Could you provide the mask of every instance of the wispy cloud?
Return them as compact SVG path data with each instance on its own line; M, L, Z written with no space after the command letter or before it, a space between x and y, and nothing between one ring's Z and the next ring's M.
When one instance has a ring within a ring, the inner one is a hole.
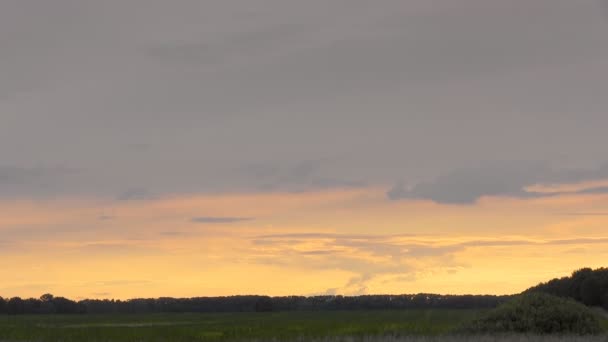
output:
M114 216L106 215L100 215L99 217L98 215L98 220L101 221L110 221L115 219L115 217Z
M254 220L254 218L246 217L216 217L205 216L201 217L197 217L191 218L191 222L198 223L215 224L230 223L234 223Z
M97 297L108 297L112 294L108 292L95 292L91 294L94 296Z
M529 238L515 239L473 239L461 241L452 241L448 239L402 235L363 235L310 233L311 234L289 234L257 236L251 241L260 248L255 250L252 262L285 266L294 265L314 269L343 269L357 274L340 289L351 294L365 293L368 283L379 277L393 276L414 281L420 270L420 264L428 265L432 264L447 270L462 267L453 256L469 249L480 248L524 247L543 246L575 246L608 245L608 238L536 239Z
M189 235L189 233L177 231L166 231L158 233L163 236L184 236Z

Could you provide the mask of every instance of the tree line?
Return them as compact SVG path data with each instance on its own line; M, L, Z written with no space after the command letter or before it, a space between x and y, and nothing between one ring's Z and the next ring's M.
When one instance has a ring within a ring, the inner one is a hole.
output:
M46 294L38 298L23 299L18 297L7 299L0 298L0 314L71 314L132 313L172 313L195 312L250 312L295 311L366 310L432 309L439 308L446 309L493 308L507 301L512 296L476 295L449 295L427 294L401 295L373 295L351 296L332 295L307 297L303 296L293 296L275 297L246 295L242 296L175 298L166 297L158 298L143 298L126 300L90 299L75 301L62 297L56 297L50 294Z
M89 299L77 301L46 294L38 298L23 299L18 297L4 299L0 296L0 314L75 314L98 313L159 313L182 312L256 312L279 311L305 311L407 309L441 309L494 308L507 301L514 296L478 295L445 295L420 293L422 294L345 296L337 295L311 296L292 296L274 297L249 295L241 296L209 297L179 298L164 297L158 298L140 298L127 300ZM571 298L589 306L601 306L608 311L608 268L591 269L584 268L573 272L570 277L557 278L530 288L523 293L542 292L558 296Z
M594 270L590 268L583 268L574 272L568 277L556 278L545 283L540 284L527 290L526 292L542 292L551 294L562 297L568 297L583 303L588 306L600 306L608 310L608 268L599 268Z

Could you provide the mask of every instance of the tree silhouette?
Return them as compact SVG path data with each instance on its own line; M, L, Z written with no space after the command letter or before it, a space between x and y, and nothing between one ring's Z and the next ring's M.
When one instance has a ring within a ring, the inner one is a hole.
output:
M572 273L571 277L565 277L558 279L554 279L546 283L542 283L525 291L527 292L543 292L559 296L572 298L589 306L602 306L608 310L608 268L601 268L597 269L583 268Z
M512 296L476 295L445 295L431 294L399 295L372 295L352 296L330 295L305 297L301 296L270 297L266 296L237 296L215 297L175 298L164 297L160 298L143 298L127 300L105 300L87 299L76 302L63 297L56 297L47 293L38 299L33 298L23 299L16 297L8 301L4 300L0 304L5 303L5 312L12 314L90 314L184 312L249 312L288 311L323 311L346 310L362 310L444 308L458 309L465 308L493 308L507 301Z
M21 314L25 313L25 308L24 301L19 297L13 297L8 301L7 306L7 313L12 315Z
M255 306L255 311L258 312L269 312L273 311L273 303L271 298L269 297L261 297L256 301Z
M586 305L591 306L601 306L601 298L602 294L601 291L600 280L594 276L590 276L582 281L580 288L581 298L582 302Z
M49 313L55 313L56 309L54 301L54 296L51 294L45 294L40 297L41 304L40 305L40 313L48 314Z

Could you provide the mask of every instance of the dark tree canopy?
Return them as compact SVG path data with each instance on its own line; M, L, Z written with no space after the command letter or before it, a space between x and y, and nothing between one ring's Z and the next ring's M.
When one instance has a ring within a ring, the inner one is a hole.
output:
M26 299L14 298L9 301L6 312L10 314L70 314L93 313L150 313L173 312L255 312L284 311L311 311L356 310L406 309L435 308L449 308L453 309L472 308L493 308L509 299L509 296L473 295L439 295L433 294L393 295L337 296L314 296L310 297L298 296L273 297L259 296L198 297L192 298L174 298L164 297L155 299L147 298L124 300L106 300L90 299L76 302L62 297L56 297L46 293L38 299Z
M21 298L17 297L12 297L14 298L9 299L6 306L7 308L6 310L8 314L21 314L26 313L25 309L26 309L25 303Z
M542 292L551 294L562 297L567 297L581 302L589 306L601 306L608 310L608 268L600 268L594 270L590 268L583 268L572 273L570 277L557 278L545 283L540 284L527 290L526 292Z

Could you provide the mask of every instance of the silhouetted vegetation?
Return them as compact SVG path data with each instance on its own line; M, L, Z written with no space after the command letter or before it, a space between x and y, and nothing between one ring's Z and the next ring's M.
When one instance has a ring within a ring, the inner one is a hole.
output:
M593 311L581 304L571 299L562 298L544 293L526 293L502 305L486 314L481 318L466 324L460 331L471 334L501 334L514 333L537 334L575 334L579 335L596 334L601 333L600 319Z
M310 297L298 296L273 297L259 296L198 297L194 298L172 298L166 297L154 299L109 300L89 299L76 302L62 297L55 297L49 294L45 294L38 299L31 299L11 298L6 304L6 310L1 311L12 315L19 314L55 314L110 313L159 313L182 312L258 312L281 311L333 311L419 309L472 309L493 308L507 301L511 296L473 295L440 295L432 294L398 295L331 296L314 296Z
M572 273L571 277L565 277L558 279L554 279L546 283L542 283L525 291L528 292L542 292L551 294L562 297L567 297L583 303L589 306L601 306L608 311L608 268L601 268L594 270L590 268L583 268Z
M375 310L428 309L488 309L495 308L513 298L513 296L473 295L442 295L421 293L412 295L374 295L352 296L329 295L319 296L294 296L274 297L249 295L243 296L176 298L167 297L155 298L140 298L127 300L89 299L78 301L46 294L37 299L33 298L23 299L18 297L10 298L0 298L0 313L13 315L26 314L142 313L203 312L260 312L283 311L330 311ZM573 272L572 276L555 279L528 289L524 293L542 292L561 297L567 297L591 306L602 306L608 310L608 268L595 269L585 268Z

